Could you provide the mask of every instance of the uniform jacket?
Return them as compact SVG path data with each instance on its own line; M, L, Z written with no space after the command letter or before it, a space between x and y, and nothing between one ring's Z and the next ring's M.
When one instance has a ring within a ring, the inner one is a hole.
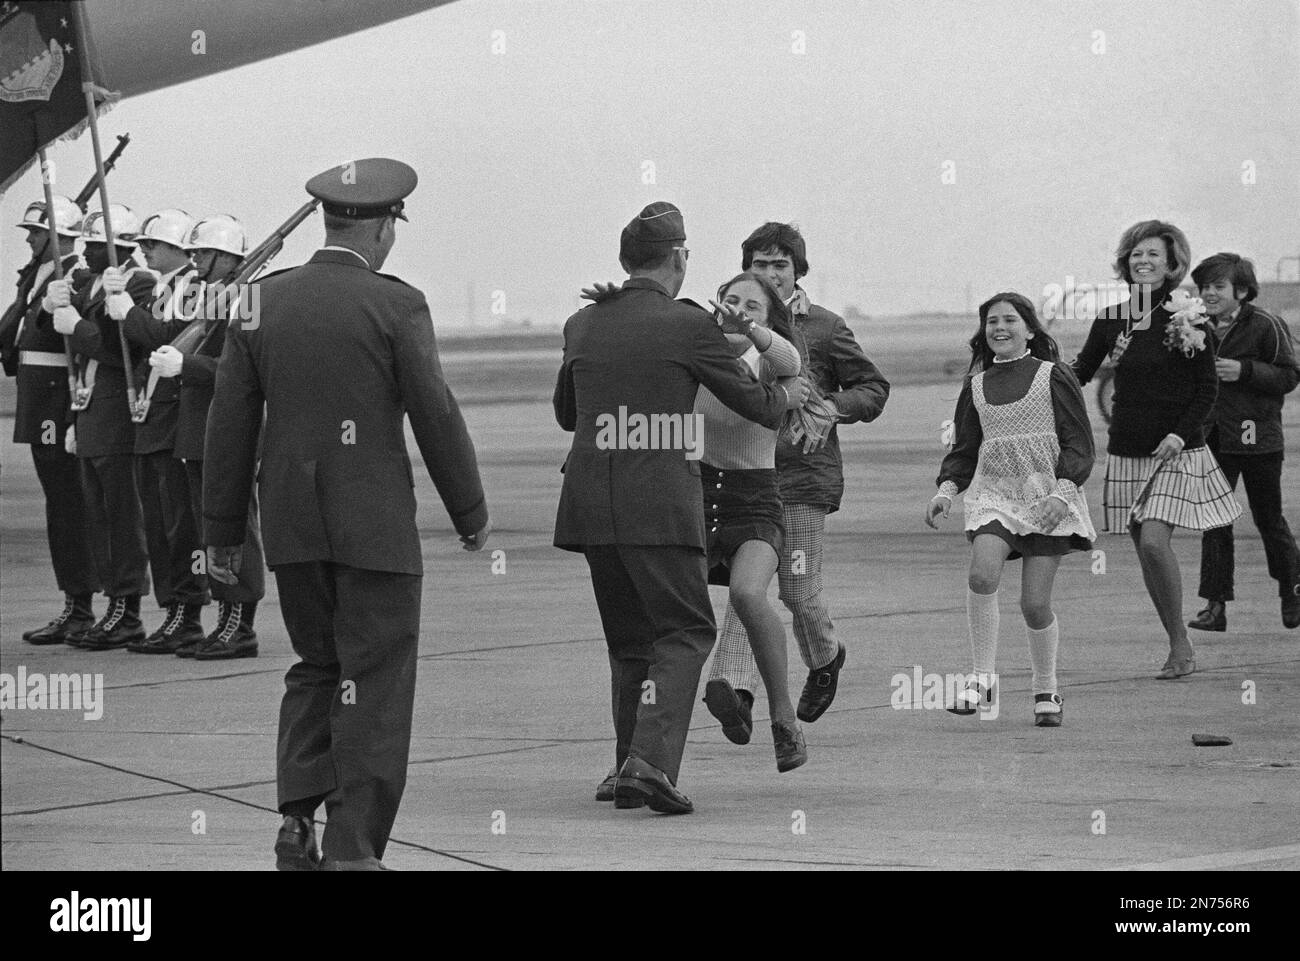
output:
M73 274L72 306L82 315L71 336L71 343L82 367L91 359L98 362L91 401L87 408L75 414L77 455L84 458L134 453L135 427L129 410L118 323L107 314L102 284L94 291L96 275L84 270ZM128 274L126 292L136 305L148 309L152 301L157 275L146 268L133 267ZM133 346L129 350L133 368L148 354ZM137 391L144 386L136 380Z
M841 317L819 306L811 305L808 314L795 316L796 342L803 356L804 373L840 410L843 423L871 422L881 414L888 399L891 386L875 365L864 355L851 330ZM833 425L824 446L806 455L801 448L778 437L776 460L783 503L825 506L829 514L839 509L844 487L842 464L837 425Z
M649 279L631 278L617 294L572 316L566 323L564 353L553 401L558 425L575 434L565 466L554 539L555 546L578 552L591 545L683 545L703 549L706 542L699 460L687 459L684 449L602 449L597 421L603 414L618 419L621 406L629 417L635 414L676 416L683 425L692 415L699 386L703 384L728 407L768 427L777 428L786 403L782 387L762 384L734 354L717 324L699 306L674 300L662 286Z
M242 544L265 403L264 445L258 478L267 565L327 561L370 570L417 574L423 572L412 467L405 444L404 415L408 417L426 467L459 534L474 534L486 524L487 511L473 446L457 404L442 375L428 304L421 293L396 278L370 271L357 254L321 249L303 266L265 277L260 283L260 312L254 318L228 326L206 434L203 502L205 543L224 547Z
M1284 447L1281 413L1285 395L1295 388L1300 377L1290 331L1284 321L1250 303L1240 306L1236 319L1218 339L1217 357L1241 361L1241 378L1232 382L1220 381L1218 395L1209 426L1209 441L1213 451L1237 455L1279 453ZM1254 444L1243 443L1248 429L1246 421L1254 423Z
M204 453L205 431L212 399L218 362L224 347L227 323L225 302L214 298L214 305L219 312L210 322L210 326L195 351L184 355L179 382L178 411L174 452L176 458L188 460L202 460Z
M65 350L64 338L53 328L52 315L41 309L41 302L53 277L52 271L33 291L20 323L6 333L6 353L11 348L15 355L16 397L13 442L24 444L62 444L65 430L71 422L67 368L19 363L23 350L63 355ZM76 254L69 254L63 260L64 275L70 274L78 258ZM46 423L54 425L57 437L50 438L46 430Z
M190 266L182 268L169 278L160 278L154 287L152 299L147 305L133 307L121 322L128 341L143 353L143 359L134 369L140 397L144 396L152 369L148 362L148 356L153 350L170 343L192 320L197 304L201 303L185 296L191 282L201 292L196 269ZM135 454L146 454L171 450L175 443L179 388L175 378L160 378L156 382L145 421L136 425Z

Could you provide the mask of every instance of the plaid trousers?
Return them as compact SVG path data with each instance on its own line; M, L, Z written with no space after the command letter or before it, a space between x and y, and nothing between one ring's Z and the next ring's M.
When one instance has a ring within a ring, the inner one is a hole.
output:
M785 533L784 550L779 558L778 581L780 598L793 615L793 630L805 665L811 670L826 666L837 656L839 647L831 620L822 599L822 560L826 510L819 505L785 504L783 510ZM746 630L729 602L708 679L724 678L735 688L757 693L763 687Z

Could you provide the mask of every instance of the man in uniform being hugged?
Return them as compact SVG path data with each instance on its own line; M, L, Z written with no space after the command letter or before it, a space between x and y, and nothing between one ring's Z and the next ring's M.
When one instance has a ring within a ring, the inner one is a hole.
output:
M17 321L0 334L5 373L17 377L13 442L31 445L33 460L45 499L47 537L56 583L66 598L62 612L42 628L23 633L24 640L37 645L63 644L69 636L87 631L95 621L90 601L100 585L90 546L77 457L65 450L66 436L71 421L68 372L64 338L54 329L51 313L42 305L53 277L53 258L60 257L64 275L70 275L78 258L73 249L81 228L82 211L68 197L54 196L55 238L51 239L43 200L29 205L19 226L26 229L28 244L40 265L24 303L16 306Z
M128 340L142 355L135 369L139 392L134 451L137 458L138 481L156 600L165 611L162 623L146 639L126 645L134 653L170 654L186 647L194 649L205 640L199 613L208 600L207 579L203 572L202 545L192 509L185 468L173 457L178 415L178 387L173 379L152 376L147 353L170 343L191 323L196 306L184 296L196 272L184 247L195 222L185 211L167 208L145 219L137 242L151 268L158 276L150 305L137 306L121 291L125 279L111 268L105 275L108 314L122 325Z
M80 460L82 487L92 546L102 588L110 600L104 615L86 632L68 636L67 644L97 650L116 649L145 636L139 614L140 597L149 589L148 561L133 454L135 438L118 324L106 310L105 272L108 268L108 247L102 212L95 211L86 216L82 232L87 270L75 272L71 281L51 282L46 299L57 332L68 335L81 364L78 392L85 406L76 412L70 443ZM150 307L156 276L148 270L130 265L139 221L128 207L116 203L110 207L118 263L123 265L124 294L137 306Z
M259 480L266 561L275 573L284 621L299 662L289 669L281 708L277 763L279 810L285 817L275 846L281 870L378 870L405 786L414 696L423 568L412 472L403 426L407 416L427 468L466 550L480 550L489 534L488 515L473 446L456 402L443 377L425 296L396 278L378 272L395 242L395 220L404 219L402 199L416 187L415 170L397 161L374 158L332 168L309 181L307 191L324 202L326 245L304 265L260 279L260 312L227 328L206 437L204 474L203 512L211 578L233 584L240 566L260 430L264 436ZM327 814L320 861L312 819L322 801Z

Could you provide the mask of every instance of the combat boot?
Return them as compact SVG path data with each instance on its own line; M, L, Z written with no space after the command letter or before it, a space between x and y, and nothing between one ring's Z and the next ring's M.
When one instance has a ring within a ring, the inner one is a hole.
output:
M121 648L134 641L143 639L145 634L139 614L140 598L139 594L109 598L108 608L103 618L84 634L78 635L75 645L90 650L108 650Z
M231 602L224 605L225 620L219 622L217 628L197 650L193 656L198 660L211 660L256 657L258 653L257 636L244 616L243 609L245 605L240 602Z
M174 654L181 646L204 640L204 633L199 619L200 605L186 605L174 604L167 607L167 616L159 629L147 638L127 645L127 649L135 653L156 654Z
M24 633L23 639L34 645L48 645L66 643L71 635L81 634L92 628L95 623L91 602L91 595L65 595L65 605L63 611L45 627Z

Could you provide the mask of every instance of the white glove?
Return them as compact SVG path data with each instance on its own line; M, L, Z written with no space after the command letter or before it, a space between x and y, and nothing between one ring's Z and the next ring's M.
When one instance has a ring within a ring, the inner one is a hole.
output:
M107 267L102 275L103 281L103 288L108 295L123 293L126 289L126 279L121 268Z
M134 305L134 302L130 296L124 293L112 293L106 299L106 308L109 315L115 321L122 321Z
M45 295L42 300L42 309L49 313L53 313L56 308L70 306L71 281L65 280L52 280L47 287Z
M149 358L149 365L155 369L161 378L171 378L177 376L182 370L183 355L176 347L169 345L165 345L152 352Z
M69 306L56 307L53 313L53 324L56 331L60 334L67 336L72 334L77 323L81 320L81 316L76 309Z
M65 435L65 451L71 455L75 455L77 450L75 431L75 426L70 425Z

